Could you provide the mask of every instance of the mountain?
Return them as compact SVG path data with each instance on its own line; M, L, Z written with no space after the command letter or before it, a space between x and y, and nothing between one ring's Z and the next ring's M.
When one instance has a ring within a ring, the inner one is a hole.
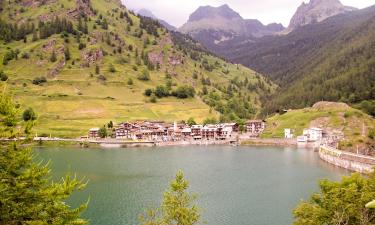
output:
M375 80L373 76L375 72L375 6L338 15L329 18L319 23L315 23L303 26L286 35L264 37L256 41L252 40L240 42L232 42L218 53L233 62L242 64L254 69L259 72L267 75L282 87L277 93L266 100L266 112L273 112L277 110L288 108L302 108L321 100L336 101L342 101L355 104L365 100L375 99Z
M169 122L186 120L191 117L200 122L207 118L215 118L224 121L252 118L259 113L261 107L260 95L271 94L277 86L261 75L245 67L229 63L206 52L202 46L184 35L169 31L158 22L150 18L136 15L121 4L119 0L21 0L19 1L0 1L0 88L6 88L11 91L19 107L19 115L27 107L31 107L38 113L38 121L35 125L35 131L40 135L50 135L61 137L75 137L87 134L89 128L102 126L111 121L115 123L130 120L164 120Z
M285 28L280 24L271 24L266 26L257 20L248 19L244 19L226 4L219 7L206 6L200 7L190 15L188 22L178 29L181 32L190 35L201 43L210 50L215 52L216 46L224 43L229 40L253 37L260 37L274 34L283 30Z
M356 10L356 8L345 6L338 0L310 0L310 2L308 3L303 2L301 6L297 10L290 22L288 29L291 30L308 24L320 22L330 17L343 13L350 12Z
M146 9L141 9L137 11L137 14L143 16L151 18L155 20L157 20L165 27L169 30L172 31L176 31L177 29L177 28L171 25L167 22L164 20L158 18L150 11Z

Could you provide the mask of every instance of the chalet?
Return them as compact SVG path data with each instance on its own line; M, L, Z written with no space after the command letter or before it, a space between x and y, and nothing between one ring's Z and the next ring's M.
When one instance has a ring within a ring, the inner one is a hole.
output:
M191 128L191 135L193 138L193 139L197 140L202 139L202 132L203 126L201 125L192 125Z
M246 122L245 127L246 132L250 134L250 136L255 137L259 137L260 134L264 131L265 127L265 122L262 120L250 120Z
M89 130L88 137L91 138L99 138L99 130L101 129L97 128L92 128Z
M182 138L188 138L192 136L192 132L190 127L187 127L183 128L181 132Z

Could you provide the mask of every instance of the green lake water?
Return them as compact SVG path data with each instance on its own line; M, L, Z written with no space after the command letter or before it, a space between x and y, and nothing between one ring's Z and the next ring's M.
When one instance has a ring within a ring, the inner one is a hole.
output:
M190 183L190 190L198 195L197 203L202 210L203 219L207 224L218 225L283 225L292 223L292 210L301 199L307 199L313 192L318 190L318 180L325 178L337 180L343 175L348 173L344 170L336 168L320 160L316 152L310 150L289 148L267 147L246 147L212 146L202 147L191 146L185 147L106 149L50 148L35 149L39 159L50 160L54 178L60 177L69 172L76 173L78 177L84 177L90 180L86 189L73 195L68 203L75 205L90 198L89 206L83 217L90 219L91 224L100 225L106 225L137 224L138 216L144 209L159 206L163 191L168 188L169 182L179 169L183 170Z

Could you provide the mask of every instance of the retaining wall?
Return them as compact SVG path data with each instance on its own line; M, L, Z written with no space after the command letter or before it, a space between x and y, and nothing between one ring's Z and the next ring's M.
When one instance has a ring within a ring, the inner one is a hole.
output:
M321 146L319 150L319 155L321 159L327 162L340 167L353 171L363 173L367 173L373 171L373 169L375 165L375 158L346 152L330 147L326 146Z

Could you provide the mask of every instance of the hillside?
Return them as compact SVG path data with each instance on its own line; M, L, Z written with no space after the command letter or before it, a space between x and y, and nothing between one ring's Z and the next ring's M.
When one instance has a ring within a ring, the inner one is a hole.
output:
M254 117L259 112L260 104L259 94L271 94L276 87L269 80L244 67L230 64L202 51L198 44L183 38L176 38L156 21L135 15L115 0L82 0L70 1L66 0L46 1L30 0L14 1L1 1L0 28L0 64L1 78L1 86L5 86L12 91L22 111L25 105L30 106L38 113L39 118L35 128L38 134L66 137L74 137L85 134L90 127L97 127L107 123L111 120L116 121L147 119L172 121L177 120L186 120L191 117L199 121L213 117L224 120ZM147 89L151 89L151 97L144 95Z
M267 101L265 113L271 113L281 109L300 108L311 105L318 101L324 100L331 101L342 101L350 103L358 103L364 100L374 99L375 87L373 76L375 69L375 5L365 9L338 15L327 19L322 22L303 26L284 36L265 37L256 41L234 42L217 53L236 63L240 63L267 75L282 87L275 95L270 97Z
M284 129L289 128L295 130L295 136L302 135L303 129L311 127L318 127L322 128L332 135L340 136L344 136L344 138L339 144L339 149L356 152L357 148L362 153L367 153L375 154L375 120L370 116L343 103L323 102L317 102L313 107L309 108L295 110L291 110L281 115L279 114L267 119L267 125L263 137L269 138L274 137L284 137ZM364 152L369 149L372 152Z

